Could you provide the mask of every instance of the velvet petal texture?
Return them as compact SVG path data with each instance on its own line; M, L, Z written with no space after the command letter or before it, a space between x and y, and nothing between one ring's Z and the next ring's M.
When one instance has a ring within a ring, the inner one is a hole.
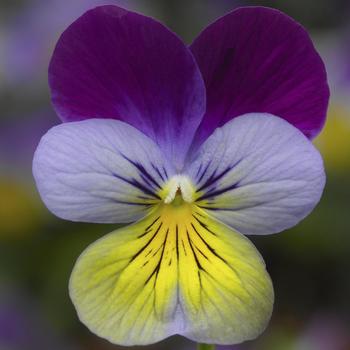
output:
M292 19L277 10L261 7L247 7L238 9L223 17L207 27L192 44L191 48L203 75L207 90L207 110L196 136L195 144L199 145L212 133L215 128L221 126L234 117L247 113L256 112L265 112L280 116L298 128L309 138L316 136L324 124L329 96L329 92L324 65L304 28Z
M52 100L58 114L63 121L75 121L90 118L111 118L123 120L137 128L156 141L168 158L172 160L178 169L181 169L186 152L205 110L205 88L201 74L190 51L178 37L161 24L150 18L113 6L102 6L87 12L77 20L63 33L56 46L49 68L49 81L52 93Z
M151 207L161 199L157 194L172 173L172 167L167 165L157 145L145 135L133 127L121 121L101 119L90 119L82 121L62 124L51 129L42 139L36 151L33 162L33 172L39 192L46 206L56 215L67 220L88 222L107 223L120 223L134 221L146 215Z
M320 199L325 183L325 177L322 159L319 153L309 140L297 129L281 118L266 114L248 114L234 119L215 131L201 147L194 160L190 163L188 171L197 188L196 203L199 207L209 211L212 215L241 233L246 234L267 234L279 232L293 226L310 213Z

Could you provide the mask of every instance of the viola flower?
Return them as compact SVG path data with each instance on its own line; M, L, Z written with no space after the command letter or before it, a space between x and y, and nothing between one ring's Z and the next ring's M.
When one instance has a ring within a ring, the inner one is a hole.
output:
M104 6L90 10L72 24L59 39L49 67L49 79L54 107L64 123L53 128L42 138L34 157L33 172L42 199L54 214L67 220L100 223L134 223L113 232L89 246L76 263L70 281L70 295L81 320L94 333L114 343L125 345L154 343L174 334L180 334L194 341L217 344L233 344L257 337L266 327L273 308L273 288L263 260L254 246L244 235L276 233L293 226L310 213L320 199L325 180L322 158L308 139L318 134L324 123L329 94L324 66L307 33L299 24L277 10L259 7L240 8L225 16L205 29L189 48L174 34L155 20L114 6Z

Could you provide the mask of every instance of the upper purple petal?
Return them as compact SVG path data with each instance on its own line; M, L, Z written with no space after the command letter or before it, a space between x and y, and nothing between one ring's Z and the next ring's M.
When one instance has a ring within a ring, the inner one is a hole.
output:
M190 51L178 37L161 24L150 18L113 6L101 6L87 12L77 20L63 33L56 46L49 68L49 79L53 103L62 121L75 121L91 118L112 118L124 121L139 129L158 143L165 154L177 168L181 168L186 153L205 110L205 86L200 72Z
M329 97L329 92L324 64L316 51L308 34L302 26L289 17L277 10L261 7L247 7L238 9L221 18L206 28L193 43L191 48L203 75L207 90L207 112L197 132L195 144L199 144L209 136L215 128L221 126L234 117L251 112L266 112L280 116L301 130L307 137L312 138L318 134L324 125Z

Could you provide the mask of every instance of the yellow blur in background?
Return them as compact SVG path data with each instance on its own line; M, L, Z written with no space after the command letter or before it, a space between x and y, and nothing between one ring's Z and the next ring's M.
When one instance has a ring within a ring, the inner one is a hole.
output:
M217 347L220 349L267 350L350 350L350 342L350 149L350 33L347 27L350 16L350 2L339 0L306 0L302 1L284 0L269 1L191 0L106 0L1 0L0 5L0 350L98 350L119 349L89 332L78 320L68 295L68 280L76 259L88 244L116 228L116 225L79 224L59 220L49 213L40 200L31 173L32 156L42 134L59 121L51 107L47 83L47 65L57 38L67 25L89 8L102 4L118 4L159 19L190 43L202 28L219 16L240 5L260 5L278 8L290 15L309 29L326 64L332 92L327 123L322 134L314 141L324 158L327 176L327 185L320 203L313 213L298 226L279 235L252 238L263 256L274 283L276 302L270 326L259 339L236 346ZM184 338L173 337L163 342L144 349L194 349L194 345ZM329 37L329 32L337 41L337 46Z

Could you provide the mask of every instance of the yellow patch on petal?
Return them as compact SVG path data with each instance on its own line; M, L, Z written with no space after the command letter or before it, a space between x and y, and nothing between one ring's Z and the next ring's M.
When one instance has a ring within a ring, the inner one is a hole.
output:
M149 216L134 224L115 231L91 245L78 260L72 274L70 284L70 295L77 309L80 319L95 333L117 344L128 345L154 343L174 334L181 334L196 341L223 344L231 344L254 338L263 331L270 317L273 303L273 289L263 261L256 249L248 239L221 223L216 221L192 203L185 201L177 194L170 204L158 204Z

